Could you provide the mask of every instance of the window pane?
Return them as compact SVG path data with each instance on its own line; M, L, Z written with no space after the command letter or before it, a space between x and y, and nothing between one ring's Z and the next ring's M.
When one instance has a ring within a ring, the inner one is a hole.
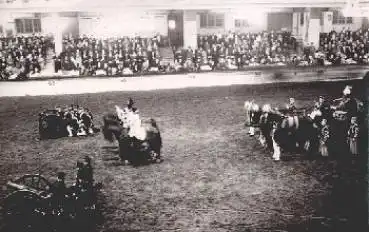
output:
M33 20L29 19L25 19L25 33L33 33Z
M216 15L216 26L219 27L223 27L224 25L224 15L220 14Z
M200 16L200 27L203 28L207 26L206 20L206 16L208 16L204 13L201 13Z
M304 23L304 18L305 16L302 12L300 15L300 25L303 25Z
M17 19L15 20L16 28L17 33L23 33L23 23L21 19Z
M351 17L346 18L347 21L345 22L348 24L352 24L353 22L353 18Z
M235 22L235 27L240 27L240 20L236 19Z
M333 11L333 17L332 22L333 24L337 24L338 22L338 12L337 11Z
M215 15L211 14L209 15L208 16L208 25L206 26L210 27L214 27L215 25Z
M41 32L41 20L39 19L35 19L33 20L34 32L37 33Z

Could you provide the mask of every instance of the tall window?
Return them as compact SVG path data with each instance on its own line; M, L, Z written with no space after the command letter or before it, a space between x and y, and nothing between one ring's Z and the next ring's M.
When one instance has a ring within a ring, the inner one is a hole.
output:
M41 20L39 19L16 19L15 21L17 33L26 34L38 33L41 32Z
M208 13L200 13L200 27L203 28L224 27L224 14Z
M353 22L353 18L351 17L344 17L342 13L343 12L337 11L333 11L333 18L332 23L335 24L352 24Z

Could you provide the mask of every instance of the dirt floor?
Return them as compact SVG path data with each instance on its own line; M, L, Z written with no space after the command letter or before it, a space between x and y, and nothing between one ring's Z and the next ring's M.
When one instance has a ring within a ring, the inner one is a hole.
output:
M96 227L96 231L104 232L121 231L212 231L216 232L231 231L368 231L362 226L367 225L367 206L366 199L367 189L364 178L366 167L365 157L354 158L346 154L332 154L329 160L301 155L284 157L285 161L273 162L268 151L263 150L256 139L248 137L244 125L243 102L254 98L259 103L271 103L275 106L285 104L292 95L301 106L311 105L316 96L323 95L331 99L340 97L342 89L348 82L250 85L137 92L113 92L75 95L22 97L0 97L0 187L10 179L28 173L40 173L49 178L59 171L66 171L68 183L72 184L75 174L75 164L78 158L88 155L92 156L96 181L101 181L104 185L102 193L103 222ZM66 138L38 141L38 113L44 109L76 103L91 109L95 117L95 123L100 127L103 114L114 110L114 104L123 106L129 97L134 98L142 116L156 118L163 137L163 154L164 162L136 168L122 165L118 157L116 144L110 144L104 140L101 134L85 138ZM352 81L356 94L364 96L362 81ZM0 198L6 193L0 189Z

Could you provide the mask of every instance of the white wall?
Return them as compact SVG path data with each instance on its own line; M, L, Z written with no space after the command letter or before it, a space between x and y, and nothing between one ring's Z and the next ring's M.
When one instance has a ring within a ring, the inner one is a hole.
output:
M184 18L183 23L184 21L184 30L183 35L184 33L184 40L183 38L184 43L184 47L189 47L196 48L197 46L197 23L196 18L197 20L197 15L196 11L185 11L183 16Z
M167 26L167 16L166 14L151 12L133 11L127 12L123 14L120 12L116 12L105 12L99 13L97 17L80 17L79 24L79 30L80 34L92 35L100 37L123 36L133 36L138 35L146 37L152 36L158 33L166 36L168 32Z

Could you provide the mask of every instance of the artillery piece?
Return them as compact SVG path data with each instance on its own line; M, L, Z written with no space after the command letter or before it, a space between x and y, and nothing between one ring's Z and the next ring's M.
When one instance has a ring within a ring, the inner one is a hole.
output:
M103 186L98 183L89 190L79 188L75 186L68 188L62 205L56 205L52 191L53 187L51 183L43 176L36 174L28 174L14 180L7 182L5 189L10 193L2 200L2 211L6 226L11 231L54 231L58 229L58 225L62 224L66 225L66 222L77 221L77 219L93 216L96 216L97 191Z

